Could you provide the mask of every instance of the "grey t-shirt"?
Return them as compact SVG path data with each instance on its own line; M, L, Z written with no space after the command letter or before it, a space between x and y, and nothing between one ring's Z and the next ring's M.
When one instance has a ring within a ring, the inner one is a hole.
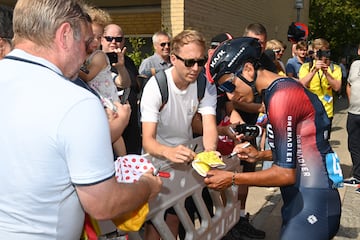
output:
M171 62L167 62L162 59L161 56L155 53L153 53L155 54L143 60L139 68L139 74L141 74L151 77L152 73L151 72L151 68L155 68L154 69L156 72L163 69L163 70L167 69L172 66Z
M351 65L348 77L348 82L351 86L350 91L350 100L349 105L348 112L354 114L360 114L360 94L359 96L360 88L360 60L355 60Z

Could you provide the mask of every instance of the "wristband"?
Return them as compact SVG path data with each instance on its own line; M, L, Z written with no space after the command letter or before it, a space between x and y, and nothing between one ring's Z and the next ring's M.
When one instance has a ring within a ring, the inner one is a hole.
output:
M235 183L235 174L238 172L234 171L232 178L232 186L233 186L237 185Z

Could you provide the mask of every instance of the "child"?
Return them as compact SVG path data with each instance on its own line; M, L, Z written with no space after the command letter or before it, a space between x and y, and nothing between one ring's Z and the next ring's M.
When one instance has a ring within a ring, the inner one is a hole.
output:
M109 14L102 10L97 8L89 7L88 12L92 20L92 24L93 38L87 47L87 53L88 55L83 67L87 70L87 74L83 71L79 71L79 77L83 80L102 97L107 99L113 102L120 102L115 83L114 83L112 74L110 70L111 68L109 60L106 54L102 51L100 49L101 38L103 37L104 27L110 20ZM117 156L122 156L126 154L126 150L124 142L121 134L115 134L119 136L114 139L112 138L114 151ZM116 76L117 80L122 77L129 78L129 76L121 76L120 74Z

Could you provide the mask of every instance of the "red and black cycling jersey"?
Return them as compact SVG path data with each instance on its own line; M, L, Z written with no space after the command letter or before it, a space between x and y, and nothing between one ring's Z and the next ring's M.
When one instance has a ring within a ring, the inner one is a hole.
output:
M324 156L332 150L328 140L328 132L330 123L323 106L316 96L305 88L298 82L289 78L280 78L271 84L265 92L265 104L269 122L268 129L269 144L273 152L274 164L286 168L297 168L298 172L298 180L294 187L328 188L332 188L332 183L327 175L326 163Z
M274 164L281 167L296 169L296 184L280 188L284 204L282 210L283 225L280 239L305 239L311 237L310 239L329 239L336 234L340 224L341 206L338 191L334 188L333 175L338 173L342 181L342 174L338 172L340 166L335 157L328 140L330 121L319 98L305 88L298 82L290 78L281 78L274 81L264 92L264 101L268 118L268 137L273 156Z

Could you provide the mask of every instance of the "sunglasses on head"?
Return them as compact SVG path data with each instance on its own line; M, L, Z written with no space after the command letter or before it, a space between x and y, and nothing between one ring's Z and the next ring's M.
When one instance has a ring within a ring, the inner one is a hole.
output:
M203 67L205 64L207 60L206 58L196 60L194 59L184 59L179 56L175 54L174 54L176 58L182 61L186 67L192 67L197 63L199 67Z
M116 42L122 42L123 38L124 37L115 37L109 36L105 36L103 37L107 40L105 41L112 42L114 39L115 41Z
M160 43L160 45L161 47L165 47L166 45L170 47L170 42L164 42Z

